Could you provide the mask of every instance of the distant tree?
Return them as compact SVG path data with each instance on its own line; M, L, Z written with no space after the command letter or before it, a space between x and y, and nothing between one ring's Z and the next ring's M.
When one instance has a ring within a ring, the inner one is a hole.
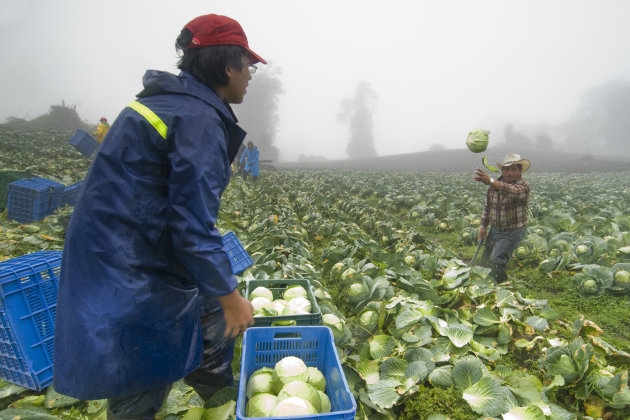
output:
M532 140L528 137L518 132L514 131L513 124L509 122L506 126L504 130L505 143L507 146L522 147L532 147Z
M368 82L361 82L357 87L353 97L344 99L341 103L340 111L338 114L338 120L349 124L350 130L350 140L346 149L349 158L353 159L375 157L377 153L374 146L374 140L372 131L373 127L373 112L375 111L377 103L377 97L376 93Z
M435 143L431 145L428 150L431 151L440 151L445 150L445 146L441 144L437 143Z
M242 104L234 106L240 124L248 133L246 141L252 141L260 151L260 159L277 161L279 156L279 149L273 144L280 119L278 112L279 95L284 92L280 78L281 72L280 68L269 65L261 69L254 75L248 87L248 91Z
M536 139L536 146L538 149L551 150L553 149L553 141L551 137L549 135L545 134L539 134Z
M584 94L577 112L564 126L566 138L565 142L574 149L582 150L590 153L629 156L630 152L630 109L630 81L619 80L600 85L591 89Z

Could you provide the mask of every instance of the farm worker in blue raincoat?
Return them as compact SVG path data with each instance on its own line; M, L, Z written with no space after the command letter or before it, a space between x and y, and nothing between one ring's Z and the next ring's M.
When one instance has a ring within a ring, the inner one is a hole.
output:
M198 17L187 24L177 39L176 46L180 52L179 75L149 69L143 79L144 88L116 119L92 164L76 204L67 232L58 291L54 357L54 387L58 392L84 400L108 399L108 419L151 419L160 408L173 382L183 378L206 399L218 388L233 385L231 366L234 338L254 323L251 303L241 296L219 233L216 226L221 195L230 180L230 166L246 134L239 126L229 103L242 103L251 75L250 65L266 62L249 48L246 36L238 22L227 17L212 14Z
M259 175L259 152L256 146L253 145L253 142L249 141L246 148L241 155L240 162L243 169L243 174L244 180L248 174L252 175L255 181Z
M100 145L102 142L110 127L106 118L102 117L99 124L96 129L92 134Z

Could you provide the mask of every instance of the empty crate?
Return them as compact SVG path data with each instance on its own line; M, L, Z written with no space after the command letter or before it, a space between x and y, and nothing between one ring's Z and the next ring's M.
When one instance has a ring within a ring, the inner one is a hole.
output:
M44 178L27 178L13 182L8 185L8 199L7 203L8 213L8 218L14 220L21 222L30 222L40 220L50 214L59 207L62 193L65 187L64 185Z
M74 135L69 139L69 143L73 146L82 154L86 157L90 157L98 148L99 144L90 134L82 130L77 129Z
M253 261L236 237L233 232L229 232L222 237L224 248L230 259L233 273L237 275L241 274L249 267L253 265Z
M9 382L35 390L40 391L52 383L53 373L54 330L57 290L60 271L62 251L41 251L0 262L0 377Z
M74 206L77 197L81 186L82 186L83 181L65 187L62 193L60 202L59 207L68 206Z

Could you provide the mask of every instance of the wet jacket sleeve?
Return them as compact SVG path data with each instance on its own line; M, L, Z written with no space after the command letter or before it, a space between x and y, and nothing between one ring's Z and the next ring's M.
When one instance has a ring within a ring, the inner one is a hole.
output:
M197 116L179 118L173 122L170 134L172 144L169 154L170 167L169 182L169 227L175 252L192 276L202 294L209 297L223 296L232 292L237 286L237 281L232 272L229 258L223 249L222 238L216 227L221 194L229 180L229 166L224 129L218 117L214 120Z

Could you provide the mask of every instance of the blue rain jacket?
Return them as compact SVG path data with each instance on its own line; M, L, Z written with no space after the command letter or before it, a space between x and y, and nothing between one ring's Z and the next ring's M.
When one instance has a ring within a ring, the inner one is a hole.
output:
M144 88L137 100L156 114L167 126L164 139L146 117L130 107L124 109L113 124L88 173L78 199L67 231L59 284L55 332L54 367L54 386L57 392L85 400L124 396L165 386L185 376L200 365L203 349L200 320L200 303L217 307L216 297L230 294L238 286L216 225L221 195L230 180L230 166L245 136L229 106L213 91L184 71L178 76L166 72L148 71L143 78Z
M259 176L259 152L256 146L253 146L252 150L246 148L241 155L240 162L241 163L246 160L244 168L244 172L250 172L254 176Z

